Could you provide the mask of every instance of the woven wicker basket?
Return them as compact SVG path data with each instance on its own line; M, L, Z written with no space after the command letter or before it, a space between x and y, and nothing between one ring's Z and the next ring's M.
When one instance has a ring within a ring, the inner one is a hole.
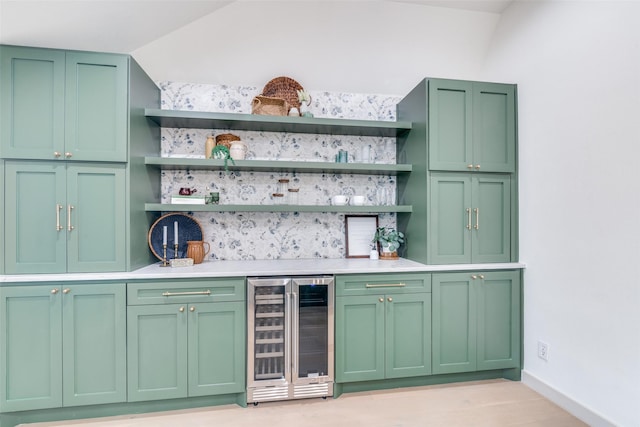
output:
M253 99L252 104L252 114L264 115L283 116L288 115L289 109L289 105L286 100L281 98L258 95Z
M220 134L215 137L216 143L216 145L223 145L227 147L228 148L230 148L233 141L239 141L241 138L238 136L233 134L227 133L223 134Z
M295 107L300 110L301 105L299 100L297 90L303 90L303 87L298 82L291 78L282 76L273 79L268 82L263 89L262 96L281 98L287 101L289 108Z

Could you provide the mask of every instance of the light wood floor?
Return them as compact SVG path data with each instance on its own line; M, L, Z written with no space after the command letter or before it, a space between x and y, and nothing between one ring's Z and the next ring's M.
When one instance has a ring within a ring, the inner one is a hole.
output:
M88 427L280 427L327 427L331 426L362 427L456 427L460 426L487 427L515 426L522 427L543 426L547 427L582 426L586 425L562 409L521 383L504 380L495 380L370 392L345 394L337 399L312 399L295 401L262 403L244 408L234 405L211 407L185 411L179 411L66 422L29 424L29 427L59 426Z

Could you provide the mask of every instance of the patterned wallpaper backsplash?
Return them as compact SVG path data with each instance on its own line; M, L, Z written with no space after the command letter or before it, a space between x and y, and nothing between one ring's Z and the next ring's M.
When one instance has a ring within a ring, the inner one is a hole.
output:
M344 213L285 212L189 212L203 227L203 238L212 246L206 260L300 259L307 258L345 258L345 240ZM218 190L221 204L274 204L272 194L277 191L279 178L290 179L289 188L299 188L299 204L328 205L330 197L337 194L366 196L366 204L394 204L395 198L396 176L347 174L325 174L234 171L231 165L229 174L219 171L163 170L162 175L162 203L169 203L172 195L176 195L181 187L196 188L199 195ZM376 163L395 164L395 138L262 132L219 129L182 129L162 128L161 156L203 157L206 136L229 132L239 136L248 146L247 159L313 161L333 162L338 150L348 150L349 162L356 161L362 147L371 145L371 159ZM254 87L160 82L162 109L238 113L251 114L251 100L262 90ZM396 105L400 100L398 96L321 92L310 92L312 104L305 108L316 117L395 121ZM379 214L379 225L396 227L396 214Z

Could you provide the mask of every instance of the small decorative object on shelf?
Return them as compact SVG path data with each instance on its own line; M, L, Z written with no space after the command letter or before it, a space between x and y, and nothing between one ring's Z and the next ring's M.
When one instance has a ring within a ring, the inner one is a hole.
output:
M300 104L300 115L306 117L313 117L313 113L306 111L306 107L310 106L311 102L311 95L303 89L295 91L297 92L298 100Z
M274 97L270 97L259 95L252 99L252 114L261 115L280 116L284 116L288 115L290 107L285 99Z
M239 136L229 133L222 133L224 134L220 134L215 137L216 145L225 145L228 150L231 146L232 142L237 141L241 139Z
M286 116L291 108L295 108L300 112L301 103L298 97L298 90L303 90L303 87L298 82L291 78L283 76L277 77L269 81L264 87L261 95L267 97L271 97L283 99L285 100L288 106Z
M248 149L248 148L245 142L241 140L237 140L232 142L229 149L231 158L239 160L245 159Z
M224 145L216 145L212 151L212 159L224 159L224 164L225 172L227 173L229 172L228 167L228 162L230 159L234 166L235 162L230 153L229 149Z
M212 158L212 151L215 145L216 145L216 141L213 135L207 137L207 139L205 143L205 158L208 159Z
M374 235L372 242L378 244L380 249L380 259L397 259L398 257L397 250L404 241L404 234L390 227L378 227Z
M208 196L206 196L205 200L206 204L218 204L219 202L219 192L210 192Z

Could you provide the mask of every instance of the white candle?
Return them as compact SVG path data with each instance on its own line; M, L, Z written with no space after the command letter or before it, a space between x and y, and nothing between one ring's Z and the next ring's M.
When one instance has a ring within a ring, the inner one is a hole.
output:
M163 245L167 245L167 226L163 226Z
M174 221L174 244L178 244L178 222L176 221Z

